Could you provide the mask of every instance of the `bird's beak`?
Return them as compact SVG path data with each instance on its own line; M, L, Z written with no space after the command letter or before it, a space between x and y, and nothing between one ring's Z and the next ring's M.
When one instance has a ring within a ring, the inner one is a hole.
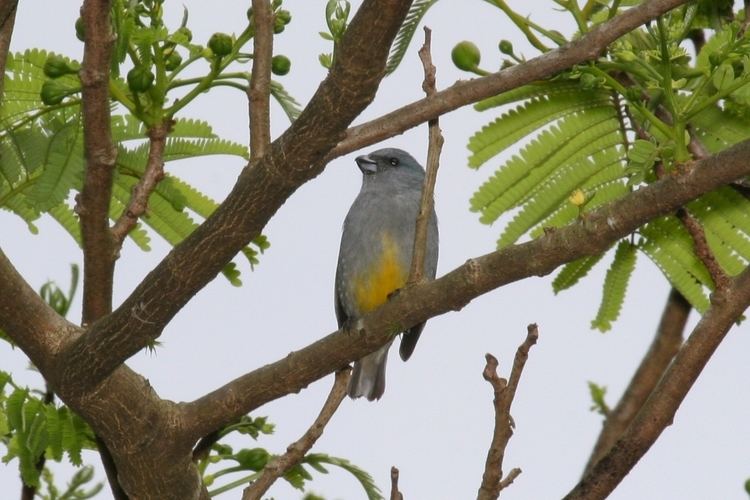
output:
M364 155L356 158L356 162L358 166L362 173L366 175L375 173L377 170L377 162L368 156Z

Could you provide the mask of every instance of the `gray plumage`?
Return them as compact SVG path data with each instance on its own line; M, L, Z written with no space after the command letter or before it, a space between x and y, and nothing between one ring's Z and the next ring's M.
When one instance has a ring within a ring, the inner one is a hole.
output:
M399 149L387 148L357 158L356 162L363 174L362 187L344 222L335 283L335 308L339 327L358 318L385 302L390 294L404 285L408 275L412 257L416 219L418 213L425 173L423 169L411 155ZM364 396L371 400L379 399L385 390L385 371L388 351L392 341L379 350L355 362L348 390L349 396L353 398ZM435 277L438 257L438 239L437 220L433 209L428 224L424 276L431 279ZM404 331L400 346L400 357L406 361L413 352L424 325L420 323Z

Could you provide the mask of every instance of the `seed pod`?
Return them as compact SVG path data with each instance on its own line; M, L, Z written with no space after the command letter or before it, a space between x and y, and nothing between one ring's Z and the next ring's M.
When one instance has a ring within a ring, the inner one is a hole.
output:
M209 40L208 46L216 56L223 57L231 53L233 47L233 43L232 38L228 35L224 33L214 33Z
M291 62L289 58L283 55L277 55L273 57L271 63L271 69L273 74L280 76L286 75L290 70Z
M128 86L132 92L141 93L147 91L152 87L155 76L148 67L139 66L130 70L127 75Z
M64 57L54 54L50 54L44 64L43 71L46 76L50 78L58 78L65 75L75 73L78 71L78 67L68 62Z
M471 71L477 68L481 59L481 55L477 46L473 43L469 41L461 41L453 49L451 53L452 60L456 67L465 71Z
M182 56L176 51L172 51L166 59L165 64L165 69L168 71L174 71L182 62Z

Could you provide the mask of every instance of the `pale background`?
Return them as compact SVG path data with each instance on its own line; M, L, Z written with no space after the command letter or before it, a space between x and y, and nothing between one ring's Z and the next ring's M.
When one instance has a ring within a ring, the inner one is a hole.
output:
M604 336L588 328L597 308L606 264L602 264L578 288L554 297L547 278L525 280L479 298L460 311L430 320L414 357L405 365L392 353L385 396L379 403L346 400L313 450L345 457L370 472L387 495L391 464L401 469L401 488L407 500L475 498L493 426L491 387L481 378L485 351L498 355L504 375L530 321L540 324L540 343L532 350L512 412L517 426L506 455L505 468L520 467L524 472L504 494L507 499L549 499L562 497L577 481L599 430L601 418L589 410L588 379L609 387L607 400L613 405L651 340L669 288L654 266L641 255L622 314L612 331ZM199 293L165 330L157 355L144 352L130 359L129 366L146 376L162 397L187 402L260 365L269 363L336 329L332 300L333 281L342 221L359 188L360 177L353 160L356 153L333 161L322 175L304 186L283 206L265 230L272 244L254 273L243 267L244 287L234 288L221 276ZM616 499L746 499L742 484L750 475L750 405L747 401L750 341L746 324L730 333L683 404L673 423L612 496ZM496 115L465 109L442 117L441 124L446 140L436 192L441 238L440 275L470 258L491 251L501 226L482 226L468 209L469 195L500 162L492 161L477 173L467 167L467 137ZM466 76L453 67L448 56L455 42L470 38L482 48L486 70L498 65L497 41L509 37L519 52L534 55L500 11L483 2L446 1L438 3L427 15L426 24L433 28L433 51L441 89ZM31 235L22 220L3 211L0 215L1 248L36 289L49 279L67 286L70 262L82 262L78 247L60 228L45 218L39 221L40 235ZM324 28L324 1L286 0L285 5L293 14L292 24L275 40L276 52L291 56L292 72L280 80L299 101L305 104L325 73L316 58L331 47L316 34ZM73 27L80 2L21 1L12 48L43 47L80 59L83 45L75 39ZM255 415L267 415L278 427L275 435L245 445L279 452L305 431L320 408L333 380L330 376L299 393L262 407ZM247 111L244 97L234 90L218 90L189 108L189 116L209 119L221 136L247 142ZM385 80L374 103L358 121L370 119L421 97L422 70L416 54L420 33L398 73ZM186 1L195 41L206 41L215 30L241 32L248 2L205 1ZM234 158L215 158L173 165L170 169L221 200L244 164ZM155 237L150 254L127 244L117 265L115 303L119 304L169 249ZM361 488L349 474L333 468L328 476L317 474L309 489L330 499L364 499ZM571 34L574 26L549 0L509 3L543 25ZM17 381L40 387L38 375L25 369L27 362L22 352L0 344L0 369L13 371ZM426 155L426 127L421 127L386 142L410 151L423 162ZM0 469L0 498L16 498L20 489L15 461ZM268 493L278 499L298 499L303 495L281 481ZM273 116L274 137L288 125L277 107ZM169 2L172 26L180 21L180 2ZM79 319L81 303L77 300L70 319ZM96 456L87 454L98 466L97 479L105 480ZM240 498L240 488L219 498ZM58 468L60 484L69 468Z

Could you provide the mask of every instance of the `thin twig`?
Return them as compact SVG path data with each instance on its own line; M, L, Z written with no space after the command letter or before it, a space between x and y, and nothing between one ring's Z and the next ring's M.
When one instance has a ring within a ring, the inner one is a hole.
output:
M390 500L404 500L403 494L400 491L398 486L399 478L399 469L392 465L390 473L391 481Z
M675 215L680 221L691 237L696 255L706 268L713 281L716 290L727 288L730 283L730 278L726 273L718 262L714 254L707 241L704 229L698 219L690 213L687 209L683 207L677 211Z
M514 469L503 479L502 467L505 450L509 441L513 434L514 423L510 414L510 410L530 349L536 342L538 338L538 328L536 324L530 324L527 329L527 337L516 351L509 381L499 376L497 372L498 360L490 354L486 354L486 365L483 371L483 378L491 384L494 394L495 425L491 444L488 452L481 484L477 495L477 500L493 500L498 498L501 490L511 484L516 477L521 473L521 469Z
M242 500L260 500L263 495L277 479L301 461L322 434L326 426L344 398L351 371L347 368L336 372L334 384L325 403L318 416L310 427L301 438L288 446L285 454L276 457L265 467L258 478L244 490Z
M584 474L591 470L598 460L607 453L614 443L620 438L642 407L681 346L683 339L683 334L691 308L690 303L675 289L671 289L653 341L617 405L608 414L585 469Z
M149 197L164 176L164 153L166 141L170 126L168 123L162 123L151 128L148 133L149 141L149 152L146 166L143 174L133 189L127 206L112 228L112 233L115 243L115 252L118 252L125 238L136 225L139 219L147 210Z
M269 0L252 0L254 33L253 44L253 63L248 93L251 159L257 159L264 156L270 143L270 97L271 63L273 48L273 29L274 19Z
M681 348L640 411L622 436L609 451L581 480L565 498L565 500L584 500L606 498L652 446L661 434L672 422L679 407L711 357L739 317L750 304L750 268L730 281L730 288L717 290L712 297L712 304Z
M420 203L420 207L416 222L414 247L408 283L412 284L420 282L423 278L428 222L433 211L434 203L434 191L439 163L440 154L444 140L439 125L438 117L428 121L428 150L425 180ZM424 27L425 39L423 46L418 52L424 68L424 79L422 87L428 98L436 93L436 69L432 62L431 53L431 31L428 27Z

